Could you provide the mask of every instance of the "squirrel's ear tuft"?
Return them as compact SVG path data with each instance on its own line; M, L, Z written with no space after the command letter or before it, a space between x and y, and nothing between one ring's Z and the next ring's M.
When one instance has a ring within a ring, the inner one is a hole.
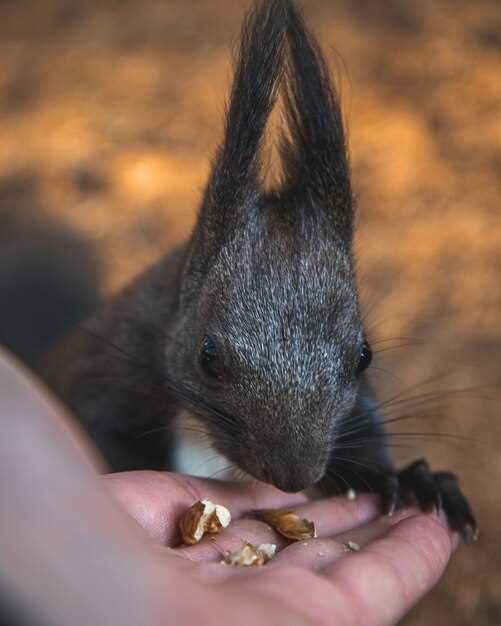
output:
M351 243L353 224L352 195L342 116L336 92L331 84L327 67L315 39L307 30L302 17L292 0L262 0L248 14L243 24L230 99L227 108L224 139L216 155L188 252L186 273L203 277L211 260L224 243L241 225L243 216L254 208L263 192L261 165L263 141L268 120L276 102L278 93L283 83L285 113L288 129L282 138L281 148L283 179L282 193L291 194L299 200L298 206L327 213L333 224L333 231L348 247Z
M275 104L283 71L283 54L287 24L288 0L264 0L248 13L243 23L230 98L227 108L224 140L217 153L201 208L200 220L211 230L231 227L238 212L244 210L245 205L261 191L261 152L267 121Z
M226 112L224 139L217 152L201 206L197 222L188 251L188 256L185 268L186 275L195 280L204 275L213 256L240 224L242 215L262 192L261 165L262 144L268 119L275 104L283 72L283 57L288 15L288 0L263 0L248 13L243 23L235 66L233 84Z
M281 150L283 169L284 187L328 213L333 222L336 234L349 245L352 237L353 223L353 203L350 176L342 114L337 94L331 82L327 65L316 40L307 29L302 16L294 6L294 2L288 2L287 54L284 85L284 103L289 132L282 137Z

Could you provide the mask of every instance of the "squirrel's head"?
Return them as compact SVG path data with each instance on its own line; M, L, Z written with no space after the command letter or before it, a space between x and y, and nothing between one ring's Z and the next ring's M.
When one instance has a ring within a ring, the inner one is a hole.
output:
M289 491L305 489L322 479L335 442L337 429L354 407L361 372L369 365L371 356L360 316L352 262L353 203L341 110L322 55L291 0L268 0L250 14L245 23L226 122L225 138L217 156L192 238L187 249L176 320L167 357L168 376L191 396L200 399L196 412L205 423L217 450L249 474ZM281 86L287 125L281 141L282 181L274 192L263 191L261 150L267 122Z

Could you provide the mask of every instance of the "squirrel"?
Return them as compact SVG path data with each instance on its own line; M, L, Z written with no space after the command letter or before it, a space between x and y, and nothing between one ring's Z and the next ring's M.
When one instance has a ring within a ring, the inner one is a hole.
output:
M182 432L198 436L241 472L290 492L312 489L323 495L372 490L381 496L383 512L390 514L403 503L414 500L422 510L443 510L451 527L470 543L477 535L477 522L454 473L433 471L424 459L399 470L395 467L386 444L383 410L368 382L372 353L360 310L353 255L354 203L340 100L318 44L292 0L264 0L249 11L243 25L225 122L224 138L216 154L190 240L161 259L109 303L70 341L51 381L97 445L112 470L184 470L180 452ZM267 123L280 93L282 98L285 122L280 141L281 177L274 190L264 189L262 152Z

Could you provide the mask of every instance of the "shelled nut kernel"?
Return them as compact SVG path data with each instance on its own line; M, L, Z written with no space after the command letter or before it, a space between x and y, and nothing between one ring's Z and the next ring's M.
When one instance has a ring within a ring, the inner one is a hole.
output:
M208 500L198 501L189 508L181 519L179 525L184 544L192 545L198 543L202 538L205 533L213 534L217 534L222 528L226 528L231 522L231 515L228 509L221 505L215 504Z
M234 566L242 567L257 566L262 566L275 556L276 548L276 544L260 544L257 548L250 543L246 543L241 550L233 552L226 552L222 562Z

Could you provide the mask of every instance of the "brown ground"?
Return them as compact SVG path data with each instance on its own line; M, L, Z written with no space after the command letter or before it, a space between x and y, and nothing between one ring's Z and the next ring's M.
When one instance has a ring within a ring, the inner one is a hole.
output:
M501 351L501 328L499 324L501 249L500 189L501 171L501 8L497 0L380 0L310 0L306 12L325 49L335 46L345 63L343 98L349 127L354 176L359 199L358 253L361 279L373 340L394 338L379 348L407 344L379 354L373 376L384 397L423 381L435 381L412 392L491 386L443 398L437 415L396 423L395 432L451 432L476 441L435 437L407 438L402 460L425 454L436 464L459 472L477 510L483 532L478 546L460 550L441 586L404 622L409 625L492 625L501 623L501 545L500 540L501 422L498 416ZM0 202L43 208L95 239L107 268L107 289L112 292L166 248L187 235L207 172L208 159L220 135L223 100L229 79L228 46L237 34L245 0L101 0L95 3L72 0L40 0L36 3L0 2ZM424 407L419 402L400 409L418 415Z

